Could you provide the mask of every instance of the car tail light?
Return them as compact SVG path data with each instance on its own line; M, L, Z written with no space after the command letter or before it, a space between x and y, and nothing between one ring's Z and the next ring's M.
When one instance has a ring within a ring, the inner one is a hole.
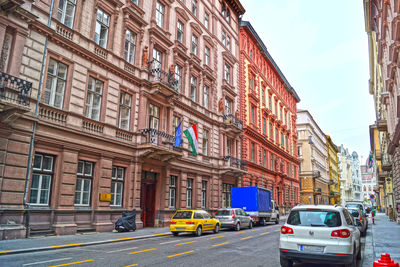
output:
M232 210L232 219L236 218L235 217L235 212L236 211Z
M351 234L349 230L347 229L342 229L338 230L332 231L331 236L334 237L347 238L351 236Z
M172 222L169 224L176 224L176 222Z
M186 224L196 224L193 222L186 222Z
M360 221L362 224L363 220L363 217L361 215L360 217Z
M281 233L284 234L294 234L294 232L292 228L284 226L282 226L281 229Z

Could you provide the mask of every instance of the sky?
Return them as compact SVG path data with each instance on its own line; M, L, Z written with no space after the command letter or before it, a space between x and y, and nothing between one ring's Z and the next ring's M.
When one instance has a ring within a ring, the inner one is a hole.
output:
M334 143L338 146L342 144L351 152L356 151L364 164L370 150L369 126L375 122L375 114L373 100L373 96L369 94L368 84L369 74L368 39L365 31L363 1L359 0L240 0L246 11L242 19L250 22L266 46L269 52L286 78L297 93L301 100L296 108L308 110L324 133L331 136Z

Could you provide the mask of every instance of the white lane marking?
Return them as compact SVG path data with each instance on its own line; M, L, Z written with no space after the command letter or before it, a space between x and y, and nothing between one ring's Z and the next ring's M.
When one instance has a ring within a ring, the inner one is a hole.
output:
M73 259L71 258L61 258L59 259L50 260L46 261L36 262L31 263L23 264L23 266L27 266L32 265L45 263L59 261Z
M122 251L136 249L139 247L131 247L129 248L122 249L111 251L105 252L108 253L112 253Z
M160 245L172 243L175 243L180 241L182 240L175 240L171 241L160 243Z

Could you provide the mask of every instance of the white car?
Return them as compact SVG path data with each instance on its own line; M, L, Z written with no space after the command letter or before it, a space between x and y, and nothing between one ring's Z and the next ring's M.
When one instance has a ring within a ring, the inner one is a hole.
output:
M360 232L351 214L344 208L340 206L322 205L298 205L292 209L285 223L281 228L280 241L279 245L280 251L280 262L282 267L290 267L295 262L342 264L346 266L356 266L356 261L361 258L361 253Z

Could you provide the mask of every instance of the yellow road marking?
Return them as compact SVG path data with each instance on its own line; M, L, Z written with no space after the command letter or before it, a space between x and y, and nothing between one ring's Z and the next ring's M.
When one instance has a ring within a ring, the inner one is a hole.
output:
M166 256L169 258L170 258L182 255L194 252L194 250L190 250L192 251L189 251L177 254Z
M262 235L270 234L270 232L266 232L264 233L259 234Z
M52 267L64 266L76 264L88 262L94 261L94 259L90 259L90 260L81 261L77 262L74 262L63 264L51 266Z
M258 229L254 229L250 231L258 231L262 229L260 228Z
M264 227L267 228L272 228L272 226L267 226L269 227Z
M224 237L224 235L220 235L220 236L211 237L210 239L214 239Z
M63 245L51 246L55 248L60 247L75 246L87 244L88 243L78 243L74 244L67 244Z
M240 234L245 233L243 231L241 232L233 233L236 234Z
M274 231L276 232L280 232L282 230L278 229L276 230Z
M5 253L12 252L12 250L7 250L3 251L0 251L0 253Z
M224 245L229 243L230 242L225 242L223 243L212 245L214 247Z
M247 237L241 238L241 240L245 240L248 239L253 238L253 236L249 236Z
M127 265L123 267L128 267L137 266L137 264L131 264L133 265Z
M144 250L138 251L136 251L128 253L129 254L134 254L144 252L156 250L156 248L153 248Z
M172 234L169 232L167 233L154 234L154 236L159 236Z
M193 243L197 242L199 241L188 241L190 242L180 243L176 245L181 245Z
M116 239L112 239L112 241L116 241L127 240L134 239L137 237L129 237L127 238L122 238Z

